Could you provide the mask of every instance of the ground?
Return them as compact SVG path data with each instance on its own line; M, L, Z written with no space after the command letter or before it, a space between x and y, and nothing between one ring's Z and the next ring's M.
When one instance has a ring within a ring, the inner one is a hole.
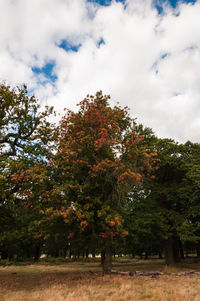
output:
M133 271L139 270L148 271L162 271L165 273L155 278L140 276L122 276L118 275L102 276L101 269L99 262L92 262L88 263L80 262L56 263L42 263L23 265L0 266L0 301L126 301L130 300L175 301L200 301L200 277L197 273L186 276L178 276L177 273L191 270L200 271L200 263L186 260L185 262L175 267L167 268L162 260L153 260L143 261L136 259L121 259L114 263L114 269Z

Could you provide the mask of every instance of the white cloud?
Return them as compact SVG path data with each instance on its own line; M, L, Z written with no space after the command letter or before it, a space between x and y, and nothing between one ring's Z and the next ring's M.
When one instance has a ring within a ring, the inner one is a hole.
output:
M118 100L122 105L128 105L131 109L131 113L147 126L152 127L156 134L162 137L169 137L181 141L190 140L200 142L199 136L200 128L199 116L200 102L200 33L199 29L200 1L193 5L181 3L175 12L167 6L164 9L165 14L161 16L158 15L150 0L127 0L125 8L121 3L113 1L110 6L102 7L93 3L88 3L84 0L0 0L0 79L6 80L14 84L27 83L30 88L34 88L37 96L43 101L55 106L58 111L63 112L63 107L75 109L78 102L89 93L94 93L98 90L111 94L113 103ZM31 68L36 67L42 68L48 62L55 62L53 71L58 78L54 83L47 80L44 85L41 75L34 74ZM66 51L58 46L64 40L73 45L82 44L77 52ZM104 43L97 45L102 38Z

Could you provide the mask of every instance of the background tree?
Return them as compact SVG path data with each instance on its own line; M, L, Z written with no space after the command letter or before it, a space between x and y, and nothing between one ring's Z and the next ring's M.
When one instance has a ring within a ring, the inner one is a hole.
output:
M184 144L180 146L181 153L182 159L182 165L185 171L185 175L184 186L182 193L187 200L187 212L186 219L180 230L181 236L185 246L193 246L196 250L197 256L200 256L200 213L199 215L200 210L199 206L200 194L200 144L196 143L192 143L189 141Z
M26 86L14 88L13 90L9 85L1 84L0 87L0 155L2 159L11 156L28 155L32 154L36 157L44 155L46 156L49 149L52 133L52 129L50 123L47 118L53 111L53 107L48 107L43 111L40 110L40 106L37 99L33 96L29 96Z
M28 232L28 225L33 216L31 217L30 213L24 205L24 201L19 195L20 185L13 185L12 179L15 173L20 169L22 175L26 169L36 164L36 162L46 162L50 155L53 145L53 127L47 119L49 115L53 113L53 108L46 108L42 111L37 99L33 96L29 96L26 86L14 88L13 90L9 85L1 84L0 87L0 227L0 241L1 254L3 258L11 257L14 251L19 250L27 250L27 254L29 253L28 249L28 245L33 245L31 240L33 235ZM27 248L23 247L26 242Z
M197 225L191 221L195 221L194 214L195 203L197 205L199 198L199 191L194 179L198 180L198 172L196 172L199 160L199 155L197 151L198 148L196 144L196 152L194 151L195 147L193 148L191 143L187 143L184 145L180 145L169 139L158 139L156 145L158 156L161 160L159 169L156 172L156 177L150 191L150 198L156 202L158 210L162 218L162 224L160 225L163 230L165 241L165 255L167 264L174 264L184 257L183 250L183 244L186 242L194 242L198 239L195 233L195 227L197 230ZM196 220L197 223L198 218Z
M146 260L150 254L159 254L159 257L162 257L163 245L164 237L165 233L163 225L164 220L159 207L156 200L152 196L152 190L155 184L155 179L156 171L153 176L144 177L142 184L135 186L129 194L128 208L126 217L125 218L126 227L128 230L129 234L126 239L125 249L127 254L132 254L132 256L138 255L142 258L145 253ZM140 149L144 148L147 149L153 153L157 153L157 147L156 145L158 138L155 136L150 128L144 128L141 124L136 126L140 132L140 133L144 135L144 140L140 144ZM157 158L154 162L154 169L158 171L160 166L159 154Z

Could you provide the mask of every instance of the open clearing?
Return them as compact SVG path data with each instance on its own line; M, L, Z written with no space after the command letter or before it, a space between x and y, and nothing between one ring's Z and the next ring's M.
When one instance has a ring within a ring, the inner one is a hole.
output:
M186 261L176 267L166 268L162 260L147 260L143 261L134 259L135 260L120 260L114 263L114 269L133 271L139 270L148 271L163 271L165 274L154 278L143 276L124 276L116 275L102 276L100 263L90 263L76 262L53 264L43 263L15 266L0 266L0 301L123 301L132 300L175 301L179 300L192 301L200 301L200 275L177 276L175 273L192 270L200 271L200 263L194 263Z

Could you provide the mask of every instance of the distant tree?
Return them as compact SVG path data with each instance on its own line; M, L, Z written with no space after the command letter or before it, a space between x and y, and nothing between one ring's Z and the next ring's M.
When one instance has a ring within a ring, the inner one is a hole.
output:
M185 222L182 226L180 230L181 236L184 243L188 245L190 244L193 245L196 250L198 256L200 256L200 206L199 200L200 200L200 143L193 143L189 141L184 144L180 146L181 153L182 159L182 166L185 170L185 179L183 185L182 196L187 199L187 214Z
M143 256L145 254L146 260L150 254L159 254L160 258L162 256L163 248L163 244L165 233L165 229L163 225L164 218L160 211L160 208L155 198L152 197L152 190L154 190L155 180L156 171L158 171L160 167L160 160L158 154L156 161L154 161L154 165L155 173L150 177L145 177L143 183L139 185L134 187L129 195L128 208L125 219L126 227L129 233L126 239L124 248L128 254ZM140 143L140 147L147 149L152 152L157 153L157 146L156 146L158 139L153 133L150 128L145 128L141 125L138 125L139 132L144 135L144 140Z
M161 160L159 169L156 172L155 180L151 188L149 197L157 204L158 211L162 222L160 225L165 239L165 251L166 265L174 264L184 257L183 250L183 244L186 242L197 243L198 239L197 233L199 228L198 225L199 215L197 210L199 201L199 190L198 183L199 175L198 168L200 167L199 162L199 145L190 143L186 143L185 145L181 145L169 139L158 139L156 145L158 156Z
M3 159L12 156L18 156L21 154L29 156L34 154L36 156L45 154L46 155L49 148L50 138L52 134L50 123L46 118L53 112L53 108L46 107L46 109L42 111L40 110L40 106L37 99L33 96L29 96L26 86L14 88L4 84L0 84L0 157Z
M127 254L132 254L132 256L138 255L142 258L144 254L146 259L152 255L158 255L162 258L163 247L165 235L164 218L160 212L159 208L156 201L150 197L148 192L146 190L144 185L142 189L136 193L132 194L132 198L131 202L129 206L130 209L125 219L126 227L129 233L127 237L126 236L125 249ZM151 181L154 182L154 180Z

